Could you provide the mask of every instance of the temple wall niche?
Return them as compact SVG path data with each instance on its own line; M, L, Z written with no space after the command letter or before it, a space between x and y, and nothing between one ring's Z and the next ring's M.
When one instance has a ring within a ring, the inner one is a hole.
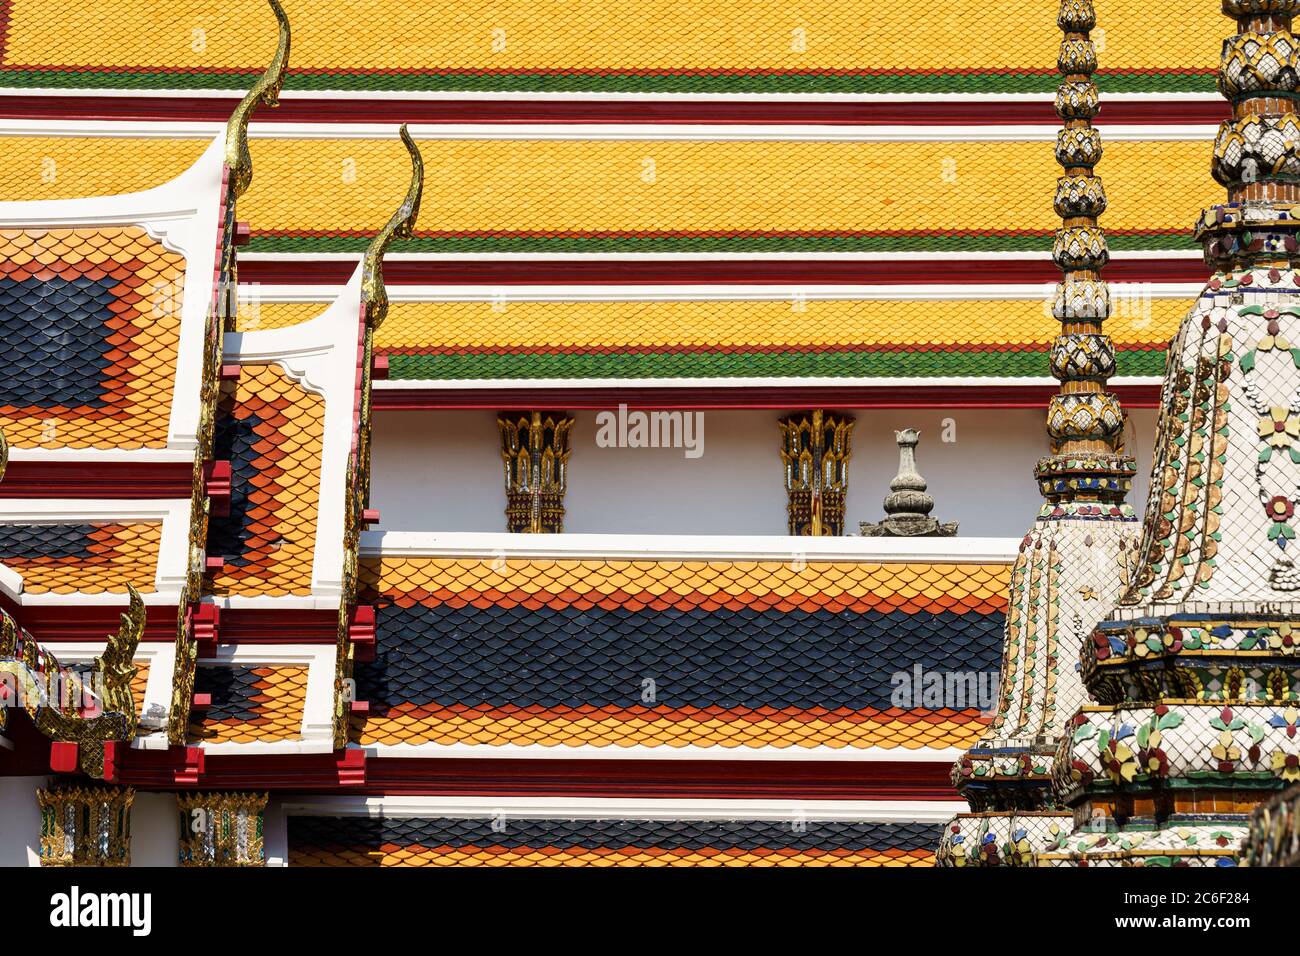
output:
M689 459L682 448L598 448L596 410L577 410L572 434L565 525L566 533L786 534L786 497L782 482L776 411L704 411L703 455ZM1031 479L1034 464L1046 451L1039 408L951 410L852 410L855 419L846 526L855 532L859 521L881 519L881 502L899 465L894 430L905 427L921 428L918 464L943 520L960 522L960 535L1007 537L1031 520L1040 503ZM374 417L373 505L382 511L381 531L503 531L505 502L495 411L378 411ZM1145 500L1155 426L1155 410L1131 410L1139 472L1130 500L1140 512ZM945 418L954 420L956 442L942 442Z

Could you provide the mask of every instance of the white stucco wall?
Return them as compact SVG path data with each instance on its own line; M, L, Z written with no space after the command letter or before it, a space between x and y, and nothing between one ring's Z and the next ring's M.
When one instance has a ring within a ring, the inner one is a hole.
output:
M596 447L596 411L575 414L565 531L579 533L784 534L785 504L775 411L705 411L703 454L691 460L679 449ZM894 429L920 427L919 467L937 501L936 518L960 522L963 536L1020 536L1041 503L1032 476L1034 464L1046 451L1042 409L908 409L857 411L848 505L849 529L855 532L859 521L883 517L881 502L898 465ZM503 531L504 496L495 414L481 411L380 411L374 421L373 504L381 510L381 529L408 531ZM1140 510L1145 499L1156 411L1136 409L1130 413L1140 476L1131 501ZM942 441L945 419L951 419L950 442Z
M175 793L149 793L137 791L133 802L131 823L132 827L131 867L179 867L179 819Z
M0 867L39 866L38 850L41 825L40 813L36 800L36 791L46 785L49 778L45 776L0 777L0 847Z

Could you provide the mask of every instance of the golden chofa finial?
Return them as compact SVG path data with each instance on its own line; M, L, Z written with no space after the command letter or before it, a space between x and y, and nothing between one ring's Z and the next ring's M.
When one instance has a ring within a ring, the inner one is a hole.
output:
M268 0L279 24L279 38L276 53L266 71L244 97L228 121L226 137L226 164L229 170L232 197L236 199L246 191L252 180L252 163L248 143L248 126L252 115L259 105L278 106L278 98L287 65L290 49L290 28L288 19L278 0Z
M0 429L0 479L2 479L7 468L9 457L9 447L7 439L2 429Z
M378 328L387 314L388 302L382 275L382 261L384 253L394 237L411 238L418 215L423 187L424 166L421 154L408 132L407 126L403 124L398 132L410 155L412 170L410 183L405 199L386 224L370 243L363 257L362 298L367 307L367 323L371 329Z

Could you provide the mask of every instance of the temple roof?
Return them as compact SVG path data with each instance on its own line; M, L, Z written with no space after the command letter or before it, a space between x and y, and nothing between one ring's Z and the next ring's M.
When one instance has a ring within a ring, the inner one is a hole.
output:
M776 133L621 138L509 129L490 138L422 138L430 193L437 196L440 215L391 248L391 253L946 252L1042 251L1059 224L1049 200L1057 168L1042 136L1010 133L990 141L954 126L915 142L860 131L851 142L834 133L807 134L802 140ZM238 207L251 224L249 252L324 253L362 250L380 224L391 195L400 194L409 172L389 140L315 135L255 138L250 142L258 176ZM1202 139L1124 138L1112 135L1107 142L1108 234L1113 251L1192 250L1187 210L1214 199L1215 190L1205 177ZM41 197L130 191L179 173L194 161L204 143L188 138L8 135L3 142L12 160L0 175L0 199L33 196L30 170L52 160L61 172L55 181L35 185Z
M186 260L134 225L74 229L0 229L0 327L7 367L22 374L7 375L0 406L8 438L14 447L71 448L163 448L166 444L181 321L179 308L160 308L159 296L179 301Z
M280 665L216 664L208 663L197 666L195 680L195 693L211 695L211 705L191 712L190 729L192 742L226 742L237 743L297 740L301 737L307 690L308 667L300 665Z
M0 563L22 576L23 594L125 594L131 585L143 594L154 591L163 531L163 522L137 520L40 523L0 523Z
M904 563L750 560L505 558L495 559L386 556L368 559L362 576L377 604L382 642L373 663L356 665L357 695L370 703L370 714L353 718L356 743L552 747L949 749L973 742L986 723L973 699L968 709L899 709L890 702L900 673L910 680L915 671L997 673L1009 567L999 564Z
M511 819L508 832L502 832L491 817L395 817L389 818L294 816L289 819L290 865L309 866L399 865L416 866L549 866L560 865L797 866L930 866L939 828L933 824L815 820L793 827L790 819L582 819L546 818Z
M232 464L230 515L211 519L209 551L224 558L224 564L210 579L208 592L220 595L303 595L312 593L312 564L315 551L322 465L325 398L295 382L280 364L246 365L237 381L223 383L216 437L216 455Z
M375 336L375 351L390 358L389 381L482 380L729 378L926 378L967 377L1047 379L1049 345L1060 324L1046 314L1040 297L956 299L856 298L694 298L614 299L590 297L454 301L411 300L412 295L438 297L438 289L426 288L416 292L404 290ZM1182 299L1149 299L1149 311L1114 319L1111 329L1120 376L1156 379L1162 371L1165 346L1185 307ZM278 328L301 321L312 313L313 303L269 301L243 305L240 328Z
M173 461L193 451L199 422L201 349L214 290L224 197L221 143L207 136L193 143L187 161L160 174L102 190L50 156L38 161L34 180L58 189L13 188L0 203L0 322L10 374L0 400L0 412L16 461L65 462L99 460L109 451L121 462Z
M598 6L499 0L467 10L449 3L387 0L368 5L364 17L354 6L319 0L294 3L294 50L286 87L291 90L392 90L716 92L1045 92L1055 87L1055 29L1050 17L1027 17L1018 0L993 0L955 18L947 7L880 6L868 15L830 0L813 0L794 11L738 2L606 0ZM2 69L10 86L129 89L240 88L254 78L273 50L258 0L234 0L197 12L187 0L158 0L111 9L98 5L16 0L9 5ZM1103 0L1097 6L1107 29L1104 79L1116 90L1212 92L1219 29L1214 7L1163 0Z

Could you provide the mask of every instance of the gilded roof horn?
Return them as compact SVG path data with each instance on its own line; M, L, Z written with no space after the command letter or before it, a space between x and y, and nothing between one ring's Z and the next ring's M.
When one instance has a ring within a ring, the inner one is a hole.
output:
M373 329L379 326L387 315L388 301L382 276L382 261L384 253L394 237L411 238L418 215L422 193L424 164L420 151L410 136L407 126L403 124L398 132L410 156L412 169L410 184L405 199L378 234L371 241L363 257L362 298L367 307L367 323Z
M276 107L290 52L290 27L288 19L278 0L268 0L279 24L279 38L276 52L267 69L243 98L227 122L225 162L230 172L230 186L233 198L237 199L247 190L252 178L252 163L248 145L248 126L252 115L258 106L264 104L270 107Z

